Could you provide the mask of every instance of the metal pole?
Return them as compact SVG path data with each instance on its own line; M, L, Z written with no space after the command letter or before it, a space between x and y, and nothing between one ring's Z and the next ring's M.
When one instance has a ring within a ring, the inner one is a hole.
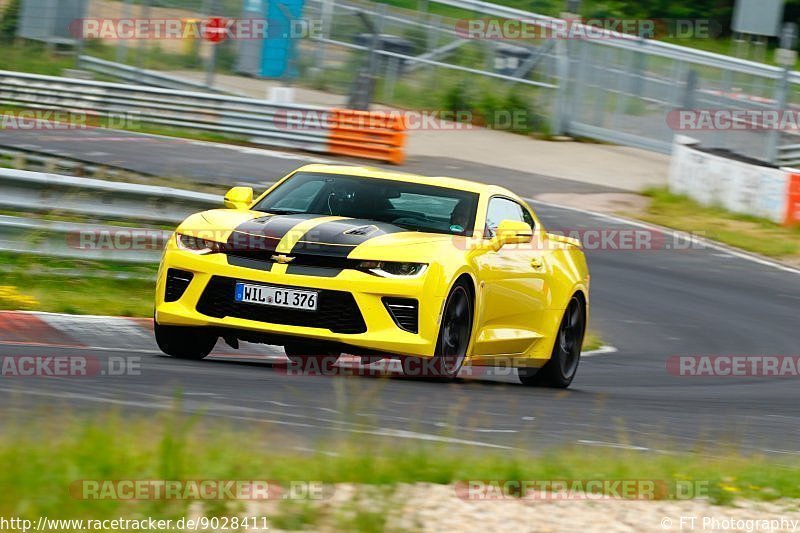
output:
M427 52L430 53L438 47L440 32L439 27L441 23L441 16L437 15L429 15L428 29ZM430 87L435 87L436 81L437 67L432 65L429 80ZM436 59L432 56L433 59Z
M118 63L126 63L127 59L127 44L125 39L119 39L116 52L116 58ZM123 19L130 20L132 12L132 0L125 0L123 7Z
M146 39L139 39L139 48L137 56L137 68L141 71L145 64L145 57L149 51L149 47L146 42ZM143 0L141 7L141 18L144 20L149 20L150 16L150 8L152 0Z
M76 53L76 68L81 68L81 56L83 55L85 47L85 38L83 34L83 28L81 27L78 38ZM86 18L86 2L85 0L81 4L80 9L81 13L80 16L81 20ZM55 13L56 11L55 6L51 6L51 12Z
M210 47L209 56L206 67L205 85L210 88L213 87L217 57L217 47L223 42L221 41L210 42ZM211 16L216 16L218 13L218 0L212 0L209 9Z
M321 73L324 69L326 45L324 41L330 38L332 24L335 7L335 0L321 0L321 39L318 39L315 55L315 66Z
M554 49L556 60L556 69L559 87L556 90L556 99L553 116L551 120L552 135L559 135L563 134L570 120L569 113L569 99L568 94L569 88L569 57L566 43L564 39L560 39L555 42Z
M779 113L786 111L789 92L789 88L790 68L784 68L784 72L780 81L776 88L776 108ZM779 151L781 132L779 128L773 128L768 132L767 145L767 153L768 161L775 165L779 165L780 161L779 155Z
M395 57L388 57L386 63L386 74L384 80L384 89L383 94L384 103L389 104L394 95L395 86L399 67L399 60Z
M587 74L590 67L590 57L589 53L591 44L588 40L579 41L580 48L579 64L575 74L575 83L572 95L572 98L563 123L564 131L568 134L570 133L571 123L577 115L579 122L585 110L587 79Z

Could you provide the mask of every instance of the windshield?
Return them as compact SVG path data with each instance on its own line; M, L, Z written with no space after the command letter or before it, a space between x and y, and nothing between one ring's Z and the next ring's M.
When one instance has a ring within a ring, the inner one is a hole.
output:
M467 235L473 232L479 194L459 190L416 183L355 176L300 172L293 175L260 201L253 209L260 211L281 214L313 214L342 216L390 223L409 230L449 234Z

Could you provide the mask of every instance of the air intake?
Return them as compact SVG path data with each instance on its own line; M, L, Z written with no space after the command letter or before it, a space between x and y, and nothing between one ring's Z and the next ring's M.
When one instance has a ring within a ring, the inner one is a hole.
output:
M367 225L347 230L343 234L349 235L366 236L379 230L379 228L373 225Z
M418 302L416 299L383 297L383 302L397 326L406 331L413 333L418 333Z
M193 277L193 273L177 269L169 269L167 273L165 293L165 302L173 302L180 299L188 287Z

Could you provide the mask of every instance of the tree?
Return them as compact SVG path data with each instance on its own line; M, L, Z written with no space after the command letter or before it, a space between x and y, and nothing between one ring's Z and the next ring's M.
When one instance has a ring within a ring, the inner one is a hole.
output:
M4 41L12 41L16 34L20 10L20 0L10 0L5 9L0 17L0 38Z

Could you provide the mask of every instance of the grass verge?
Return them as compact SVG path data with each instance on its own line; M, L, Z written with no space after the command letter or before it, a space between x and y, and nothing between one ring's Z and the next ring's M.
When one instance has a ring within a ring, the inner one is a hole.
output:
M601 348L605 344L601 338L598 334L590 330L586 334L584 339L583 348L583 352L595 350Z
M674 194L663 188L648 189L644 194L652 200L645 213L625 214L631 217L705 237L744 250L769 257L796 263L800 261L800 227L788 228L765 219L732 213L721 208L703 206L687 197Z
M98 261L62 259L16 254L0 253L0 265L4 279L0 286L0 310L33 310L74 314L85 314L140 317L151 317L153 310L153 293L157 267L153 265L136 265ZM594 350L603 346L604 342L596 332L588 331L584 341L584 351Z
M3 279L0 283L0 309L19 309L69 313L143 317L152 316L154 283L157 267L96 261L60 259L4 253L0 255Z
M450 484L468 480L656 480L668 483L702 482L712 503L727 504L738 498L765 500L800 497L800 462L776 464L761 456L744 457L715 446L713 457L701 454L665 455L619 450L562 449L534 454L521 451L477 452L440 444L414 444L413 440L400 446L379 441L366 446L363 437L325 440L326 448L337 453L290 451L293 440L265 424L253 423L245 431L175 409L146 417L113 412L82 417L71 413L26 413L17 417L5 413L0 441L0 489L0 516L109 518L119 516L177 518L189 514L193 499L152 500L82 499L79 480L270 480L286 487L293 482L350 483L381 488L383 500L391 498L392 487L402 483ZM280 503L284 512L276 517L282 527L303 528L316 520L303 499ZM245 511L243 501L206 501L202 503L205 515L227 516ZM379 519L362 511L351 515L350 522L364 521L367 527Z

